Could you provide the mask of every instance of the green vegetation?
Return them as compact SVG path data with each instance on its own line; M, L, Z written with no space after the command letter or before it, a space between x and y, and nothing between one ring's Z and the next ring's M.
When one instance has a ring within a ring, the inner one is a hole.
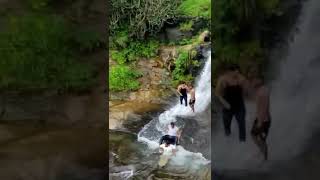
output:
M63 19L57 16L43 15L27 15L20 17L9 17L6 30L0 33L0 84L0 88L5 89L25 90L44 89L69 90L80 90L85 89L93 84L93 67L76 61L76 57L74 49L74 40L71 32L74 32Z
M125 44L126 48L121 48L116 50L112 50L111 52L111 56L113 60L115 60L118 64L122 64L132 62L138 60L138 58L144 57L147 58L154 57L156 54L159 44L155 41L133 41L126 45Z
M199 67L200 64L199 63L197 60L193 60L194 56L195 58L196 52L194 51L184 50L180 49L179 51L179 55L175 62L175 68L172 74L173 76L173 80L172 82L173 86L177 86L181 81L189 82L188 83L193 81L195 79L193 78L191 70L196 67Z
M192 25L193 27L193 22L191 19L189 22L183 23L180 25L180 30L183 31L189 31L193 30Z
M49 4L51 0L26 0L25 2L31 9L36 10L41 10L46 9L48 8L48 4Z
M103 37L96 32L95 31L85 30L77 30L71 34L72 38L72 42L73 41L75 45L73 45L79 49L76 50L82 51L91 52L94 50L103 46L104 42L102 41Z
M211 0L177 0L173 1L169 0L153 0L131 1L125 1L111 0L112 12L111 11L109 46L111 59L115 61L117 66L111 68L109 79L110 84L110 89L115 91L130 90L138 89L137 80L140 76L136 75L130 73L136 72L135 67L135 62L141 58L151 58L157 56L158 49L160 44L167 45L175 45L179 46L188 45L194 45L198 44L198 36L187 38L177 42L165 42L157 39L158 33L165 28L166 23L179 22L179 27L180 31L199 31L199 29L193 30L194 24L201 20L205 21L205 24L210 24L211 12ZM175 68L172 73L172 83L175 87L181 80L189 82L193 80L192 70L199 66L198 62L193 60L193 52L181 51L174 65ZM122 71L122 77L126 77L126 74L132 74L130 79L133 84L125 83L123 78L116 78L116 76L110 76L113 74L117 74L117 70ZM176 21L179 17L181 21ZM125 72L124 67L126 67L126 73Z
M209 19L211 18L211 0L182 0L182 2L178 9L180 13L181 13L184 15L194 17L201 17Z
M116 65L118 66L111 67L111 68L109 71L109 86L110 90L117 91L121 91L136 90L138 89L140 85L136 78L141 77L141 74L138 72L134 70L132 70L129 66L121 65Z
M268 19L279 14L279 8L280 0L274 0L267 1L263 0L258 0L254 1L250 0L237 1L231 0L227 0L223 1L214 1L214 8L213 6L214 17L213 21L215 45L215 56L213 76L217 77L218 70L223 64L230 63L239 64L244 74L250 65L260 65L264 64L265 58L265 47L263 47L262 37L265 32L264 31L268 25L266 23Z
M115 33L124 26L128 29L129 36L133 36L141 39L145 38L146 33L155 34L159 32L165 22L176 17L177 12L176 10L178 6L179 2L178 0L149 0L131 1L127 1L111 0L112 11L110 21L110 29L112 34Z

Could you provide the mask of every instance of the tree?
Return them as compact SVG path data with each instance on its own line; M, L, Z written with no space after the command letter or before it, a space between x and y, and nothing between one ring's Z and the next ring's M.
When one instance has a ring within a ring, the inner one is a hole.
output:
M111 33L114 33L117 29L121 28L125 28L129 30L129 36L135 36L139 38L144 38L147 33L154 34L160 31L164 24L170 20L175 19L177 11L176 10L179 4L180 0L111 0L111 5L112 9L111 13L110 26Z

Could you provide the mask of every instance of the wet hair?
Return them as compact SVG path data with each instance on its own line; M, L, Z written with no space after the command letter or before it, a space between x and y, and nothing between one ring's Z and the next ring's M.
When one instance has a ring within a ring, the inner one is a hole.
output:
M170 123L172 127L173 126L176 124L173 122Z

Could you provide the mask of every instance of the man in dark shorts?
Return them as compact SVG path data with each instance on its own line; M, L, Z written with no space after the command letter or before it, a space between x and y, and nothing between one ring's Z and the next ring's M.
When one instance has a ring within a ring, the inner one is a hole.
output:
M192 84L189 85L190 95L189 106L190 106L193 112L195 112L194 107L196 99L195 98L195 90Z
M180 102L182 106L183 103L183 99L185 103L185 106L187 106L187 95L188 87L185 82L181 82L183 83L179 85L177 89L178 94L180 95Z
M238 65L229 65L226 72L221 76L218 79L216 90L216 95L218 99L219 99L223 106L222 114L225 133L228 137L231 133L231 123L234 116L237 121L239 130L239 138L241 142L246 141L246 133L245 116L246 112L244 100L243 95L247 93L248 87L248 83L245 77L240 74Z
M162 141L167 141L169 143L174 145L177 144L178 146L181 134L182 131L176 126L174 122L171 122L170 125L167 126L166 131L166 135L162 136L159 143L160 145L164 142Z
M253 126L251 132L252 137L255 143L263 154L264 155L264 159L267 160L268 158L268 149L266 141L271 123L271 118L269 105L270 103L269 97L270 97L269 89L264 85L263 78L261 77L257 77L252 80L252 84L255 91L256 111L256 118L253 124Z

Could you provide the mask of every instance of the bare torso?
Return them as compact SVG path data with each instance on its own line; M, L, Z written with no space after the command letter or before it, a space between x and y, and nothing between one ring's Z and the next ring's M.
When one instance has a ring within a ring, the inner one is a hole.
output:
M190 92L191 100L195 100L195 91L193 87Z
M262 86L257 89L256 94L255 101L256 99L256 116L260 122L265 122L270 121L270 95L269 90L266 86Z

